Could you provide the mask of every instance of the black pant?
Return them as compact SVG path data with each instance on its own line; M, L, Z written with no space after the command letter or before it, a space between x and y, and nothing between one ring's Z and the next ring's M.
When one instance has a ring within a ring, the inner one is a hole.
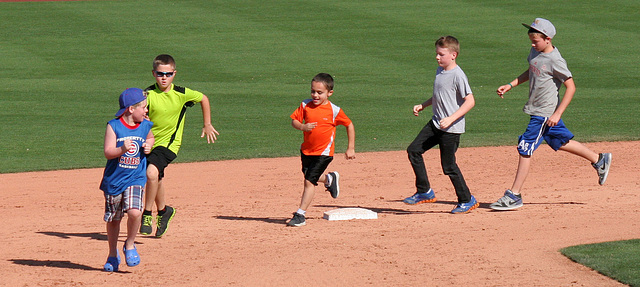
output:
M430 184L428 178L422 154L436 145L439 145L442 169L445 175L448 175L455 189L459 203L468 203L471 199L471 195L461 172L456 163L455 154L459 146L460 134L448 133L437 129L431 120L427 123L407 149L408 157L411 163L416 179L415 184L418 192L421 193L427 192L430 188Z

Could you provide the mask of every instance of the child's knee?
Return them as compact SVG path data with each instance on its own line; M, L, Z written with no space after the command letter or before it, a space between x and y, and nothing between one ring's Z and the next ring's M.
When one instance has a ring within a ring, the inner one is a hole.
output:
M148 180L158 180L159 174L159 172L156 166L151 164L147 166L147 172L146 172Z
M142 213L142 211L138 209L131 209L127 210L127 216L131 217L129 218L134 218L141 217Z
M305 186L308 187L314 187L318 185L319 177L306 177L305 180Z

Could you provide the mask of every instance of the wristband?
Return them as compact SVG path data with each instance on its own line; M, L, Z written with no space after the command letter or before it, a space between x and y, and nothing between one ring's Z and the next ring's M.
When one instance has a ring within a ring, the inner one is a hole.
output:
M513 88L513 86L509 81L508 85L512 86L510 87Z

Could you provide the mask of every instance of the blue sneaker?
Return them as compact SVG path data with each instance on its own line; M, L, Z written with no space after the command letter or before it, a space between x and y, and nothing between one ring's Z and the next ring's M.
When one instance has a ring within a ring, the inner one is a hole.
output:
M479 204L476 200L474 196L472 194L470 202L464 203L460 203L450 212L453 214L459 214L468 213L479 206Z
M497 202L491 204L490 207L491 209L496 210L502 211L515 209L520 207L523 206L522 196L520 195L515 195L511 190L507 189L504 194L504 196L500 198Z
M403 202L406 204L412 205L424 203L429 203L436 202L435 192L431 189L425 193L416 193L413 195L404 199Z

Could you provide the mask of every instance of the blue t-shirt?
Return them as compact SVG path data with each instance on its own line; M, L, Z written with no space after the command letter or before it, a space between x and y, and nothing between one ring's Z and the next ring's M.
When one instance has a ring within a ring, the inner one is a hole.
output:
M105 194L112 195L118 195L123 192L126 188L136 185L145 186L147 180L146 173L147 162L142 145L145 141L153 125L150 121L146 120L135 126L129 126L120 119L122 118L116 118L108 122L116 134L116 147L121 147L126 139L130 139L133 143L134 147L118 158L108 160L104 172L100 188Z

